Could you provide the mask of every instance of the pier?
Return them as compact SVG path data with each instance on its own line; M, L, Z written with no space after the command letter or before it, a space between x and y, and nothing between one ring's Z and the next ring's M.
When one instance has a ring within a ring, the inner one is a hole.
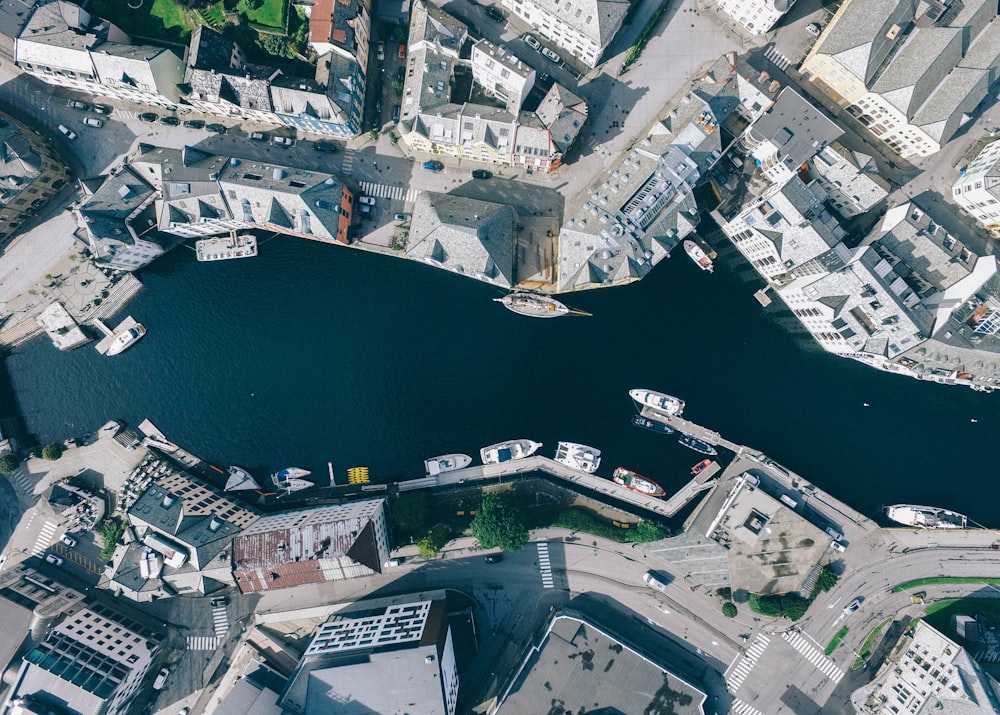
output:
M677 416L669 415L647 406L642 409L641 415L646 418L666 424L676 431L693 437L713 446L721 446L739 455L753 451L746 447L725 439L717 432L701 426Z
M116 336L124 331L135 327L138 323L132 316L128 316L120 323L114 331L109 330L105 324L99 319L95 319L93 323L101 332L105 333L105 337L98 342L95 347L100 354L106 355Z

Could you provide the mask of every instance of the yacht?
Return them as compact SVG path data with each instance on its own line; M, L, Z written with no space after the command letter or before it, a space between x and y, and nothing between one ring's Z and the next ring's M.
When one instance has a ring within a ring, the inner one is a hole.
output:
M135 325L118 333L114 338L106 353L109 356L117 355L129 348L146 335L146 328L140 323L136 323Z
M569 314L570 309L559 301L547 296L529 293L515 292L494 300L501 303L511 311L523 316L547 318L563 316Z
M903 525L928 529L965 529L967 525L967 516L942 508L904 504L898 504L887 507L887 515L889 519Z
M554 459L558 462L577 470L592 474L598 469L601 459L601 451L582 444L567 442L559 442L557 448Z
M543 445L528 439L517 439L503 442L482 448L480 453L483 464L497 464L512 460L525 458L531 456Z
M433 476L443 472L452 471L464 468L470 465L473 459L470 456L463 454L449 454L427 459L424 462L427 475Z
M717 450L711 445L690 435L685 434L681 434L678 441L682 445L687 447L693 450L710 456L714 456L718 454Z
M259 490L260 486L249 473L248 471L235 465L228 468L229 477L225 486L225 491L255 490Z
M286 490L288 493L314 487L314 483L303 478L309 476L312 472L299 468L291 467L278 471L272 475L272 481L278 489Z
M684 241L683 247L688 256L703 270L710 272L714 271L714 265L712 261L705 252L695 241L689 239Z
M676 416L680 416L683 412L685 405L684 401L667 394L645 389L633 389L629 391L630 397L636 402L643 406L647 406L659 412L669 415Z
M636 426L647 430L664 434L670 434L676 431L665 423L650 419L641 415L634 415L632 418L632 424Z

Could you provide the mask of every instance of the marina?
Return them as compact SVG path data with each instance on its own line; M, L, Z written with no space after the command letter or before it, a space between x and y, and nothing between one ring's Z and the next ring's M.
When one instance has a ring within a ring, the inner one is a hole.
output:
M197 260L201 262L245 258L257 256L257 238L252 235L239 235L231 234L230 236L205 239L196 241L195 246Z
M127 316L117 327L113 332L109 329L99 320L94 321L95 326L105 333L105 337L96 344L97 351L103 355L112 356L120 354L132 346L146 335L147 331L144 325L136 321L132 316Z

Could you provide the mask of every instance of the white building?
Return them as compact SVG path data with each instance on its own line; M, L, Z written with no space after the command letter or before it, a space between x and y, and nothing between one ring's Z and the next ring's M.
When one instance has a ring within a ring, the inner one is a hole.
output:
M501 50L495 45L485 39L473 44L471 60L474 80L484 89L506 104L508 111L517 112L535 83L535 70L521 62L515 55Z
M834 142L817 153L810 164L811 175L825 191L830 202L841 216L848 218L863 214L887 197L891 186L887 181L877 174L877 168L871 156L849 150L838 142Z
M752 35L761 35L771 29L778 21L794 4L795 0L716 0L718 7Z
M604 52L621 26L630 6L628 0L502 0L502 6L533 27L538 34L547 39L588 67L593 68L600 62Z
M1000 139L986 145L966 169L953 186L954 202L975 218L983 227L993 231L1000 229Z

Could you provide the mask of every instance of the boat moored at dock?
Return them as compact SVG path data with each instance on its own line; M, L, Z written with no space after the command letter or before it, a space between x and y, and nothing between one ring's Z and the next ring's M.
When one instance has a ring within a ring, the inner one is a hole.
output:
M559 442L557 448L554 459L563 464L591 475L598 469L601 459L601 451L579 443L565 442Z
M659 412L673 416L680 416L683 412L685 406L685 402L676 397L659 392L650 390L637 388L629 391L630 397L640 405L647 406Z
M303 478L309 476L312 472L299 468L291 467L279 471L271 475L272 481L277 488L285 491L292 492L303 490L314 486L314 483Z
M666 495L666 491L653 481L631 470L621 467L617 467L614 472L612 478L614 482L634 491L653 497L662 497Z
M142 323L136 323L135 325L120 332L116 335L107 350L107 355L111 356L119 354L133 345L146 335L147 331Z
M683 247L688 256L703 270L710 272L714 271L714 266L713 262L707 255L703 249L693 240L688 239L683 242Z
M213 261L252 257L257 256L257 238L252 235L238 235L234 236L203 239L195 242L196 257L198 261Z
M888 519L903 525L927 529L967 529L967 517L954 511L941 508L925 506L904 504L897 504L886 508Z
M704 459L699 462L692 467L691 473L696 476L706 469L707 467L711 465L712 461L711 459Z
M522 292L515 292L494 300L501 303L511 311L523 316L547 318L564 316L570 313L570 309L559 301L548 296Z
M473 460L469 455L455 453L444 455L427 459L424 461L426 472L430 477L444 472L458 470L469 466Z
M234 465L229 467L228 473L229 475L224 491L259 490L260 486L247 470Z
M717 450L711 445L690 435L685 434L681 434L678 440L679 444L706 455L713 456L718 454Z
M503 442L482 448L480 454L483 464L497 464L513 460L525 458L534 454L543 444L526 439L517 439Z
M665 423L650 419L641 415L634 415L631 421L633 425L647 430L664 434L672 434L675 430Z

